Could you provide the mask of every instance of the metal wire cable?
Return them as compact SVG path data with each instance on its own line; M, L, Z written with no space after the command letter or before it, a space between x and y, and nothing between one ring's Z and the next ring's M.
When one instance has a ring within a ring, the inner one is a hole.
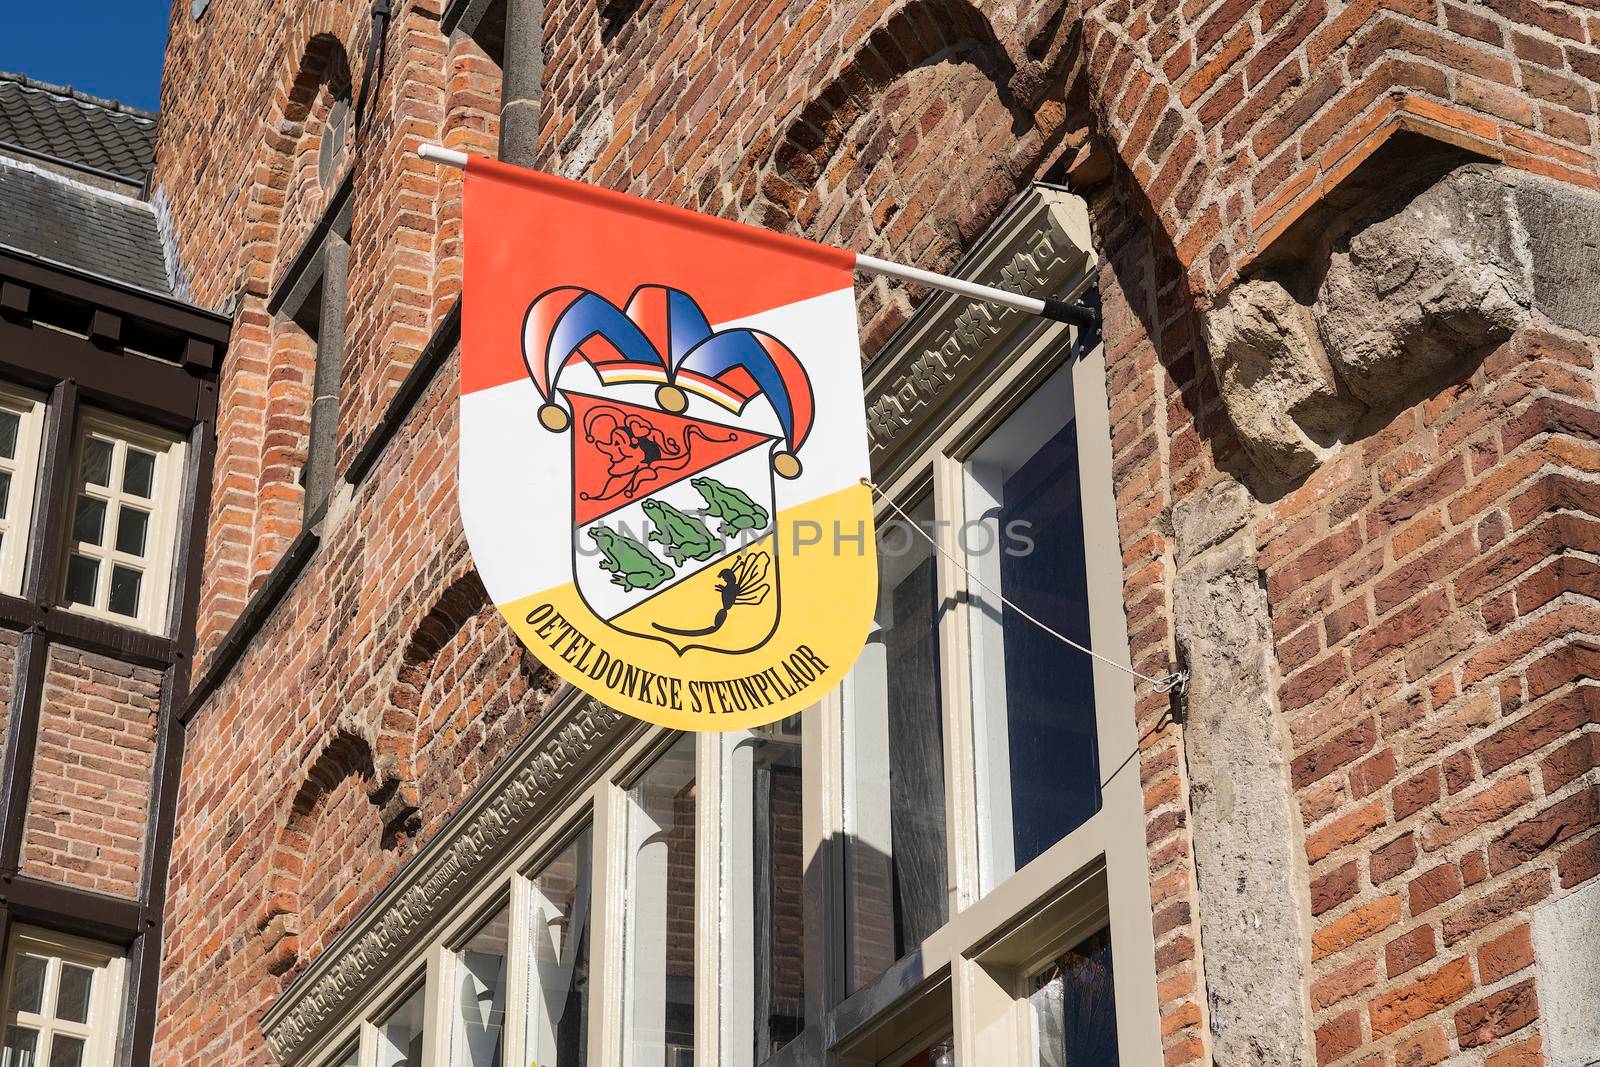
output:
M1167 693L1183 689L1190 673L1183 669L1160 677L1153 677L1142 673L1130 666L1117 662L1066 636L1035 617L987 584L962 562L946 549L874 483L870 479L862 478L861 483L870 489L900 518L923 538L937 553L962 572L974 584L1041 630L1070 647L1150 685L1156 693Z

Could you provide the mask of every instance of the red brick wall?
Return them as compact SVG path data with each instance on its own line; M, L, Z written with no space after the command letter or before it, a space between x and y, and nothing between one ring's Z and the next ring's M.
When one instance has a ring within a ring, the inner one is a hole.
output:
M162 682L160 673L56 644L48 655L31 789L24 830L21 869L25 875L125 897L137 897L148 808Z
M1600 795L1593 781L1600 754L1583 725L1600 721L1592 689L1596 569L1579 555L1596 543L1594 472L1600 469L1594 340L1529 328L1491 354L1471 377L1396 415L1266 508L1257 530L1282 680L1279 695L1293 745L1292 782L1305 830L1312 923L1310 993L1318 1063L1360 1063L1537 1062L1539 989L1527 938L1526 909L1600 874ZM1167 507L1240 465L1239 450L1193 342L1193 315L1160 311L1160 290L1179 284L1174 264L1138 250L1140 226L1129 224L1136 239L1104 275L1117 482L1134 663L1157 671L1170 655ZM1207 1043L1195 890L1180 731L1169 727L1148 740L1142 762L1150 836L1156 960L1169 1064L1204 1060ZM1153 694L1140 701L1141 724L1154 725L1169 703Z
M1104 0L1085 5L1084 39L1097 112L1196 294L1208 294L1226 285L1304 209L1340 181L1397 127L1417 129L1519 167L1596 186L1595 84L1600 81L1600 30L1591 13L1543 0L1495 0L1483 5L1443 0L1162 0L1149 6Z

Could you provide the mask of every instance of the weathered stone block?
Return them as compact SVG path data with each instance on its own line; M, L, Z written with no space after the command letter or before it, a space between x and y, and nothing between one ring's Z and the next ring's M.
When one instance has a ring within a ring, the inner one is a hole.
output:
M1460 373L1490 347L1506 339L1527 318L1531 304L1531 265L1510 188L1480 167L1465 167L1450 173L1397 210L1366 223L1335 245L1316 302L1316 319L1328 353L1351 392L1373 406L1385 406Z
M1191 819L1200 897L1200 926L1216 1062L1234 1065L1291 1065L1305 1062L1311 1045L1306 980L1309 971L1307 902L1301 896L1309 880L1300 856L1283 726L1275 697L1276 675L1270 618L1252 541L1242 536L1207 549L1180 568L1174 588L1175 634L1192 673L1188 689L1189 717L1184 734L1191 785Z
M1222 397L1246 450L1261 468L1279 479L1297 478L1317 466L1347 433L1361 409L1342 393L1320 341L1310 307L1301 302L1275 278L1255 278L1239 284L1206 318L1210 354Z

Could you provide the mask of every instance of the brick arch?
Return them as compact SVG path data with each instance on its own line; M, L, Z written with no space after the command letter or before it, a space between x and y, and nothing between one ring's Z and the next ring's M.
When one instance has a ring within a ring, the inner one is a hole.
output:
M421 704L434 660L491 602L476 571L469 569L449 584L415 628L400 657L399 667L376 731L376 771L384 783L392 783L388 804L401 816L410 819L420 808L414 765Z
M1065 109L1060 104L1070 50L1058 46L1060 38L1074 32L1059 19L1042 19L1019 63L1003 46L988 18L967 0L914 0L884 22L779 132L746 186L747 216L759 224L864 251L881 253L936 269L949 266L1041 166L1066 133ZM911 309L907 294L880 281L859 291L868 350L887 337Z
M371 744L352 728L340 725L307 766L281 820L269 860L265 894L258 925L262 935L262 948L270 974L284 974L299 962L305 928L303 896L307 866L314 859L312 846L318 825L331 799L344 783L356 780L372 808L383 817L393 786L376 775ZM391 823L385 821L379 844L384 851L398 851L399 837Z

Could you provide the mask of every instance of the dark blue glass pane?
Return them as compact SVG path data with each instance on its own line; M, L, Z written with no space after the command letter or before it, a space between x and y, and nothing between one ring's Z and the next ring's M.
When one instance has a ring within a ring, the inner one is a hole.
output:
M1068 649L1014 610L1002 609L1015 868L1019 869L1092 816L1100 807L1100 781L1091 659ZM1040 621L1087 645L1089 626L1078 453L1073 423L1066 425L1005 481L998 529L1024 530L1033 543L1032 552L1001 553L1002 588L1007 598Z

